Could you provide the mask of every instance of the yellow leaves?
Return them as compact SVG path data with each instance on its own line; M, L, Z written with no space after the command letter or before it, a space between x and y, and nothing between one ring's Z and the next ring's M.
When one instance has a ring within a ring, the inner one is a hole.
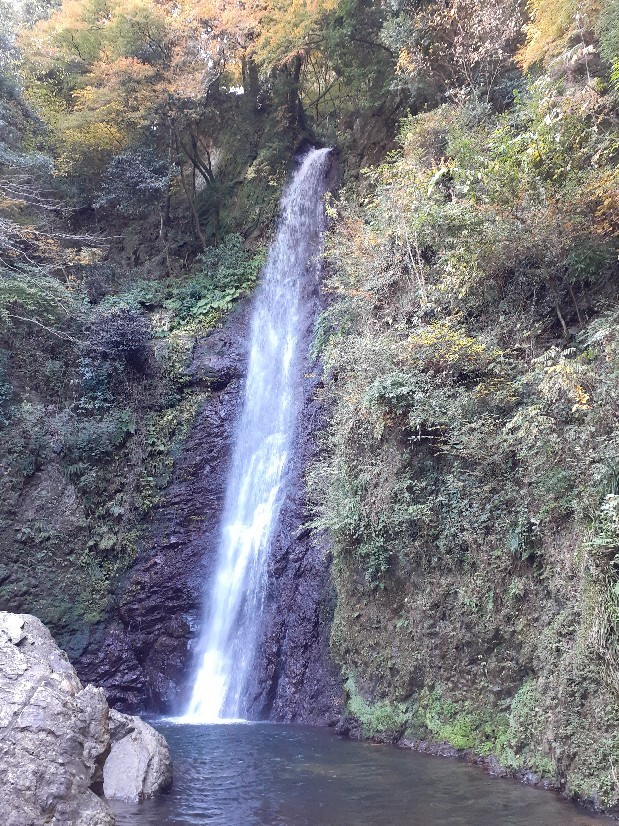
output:
M583 194L584 201L589 204L596 217L592 228L598 235L619 237L619 169L613 168L602 173L594 174Z
M578 410L586 410L590 409L590 396L584 389L581 385L577 384L574 388L574 396L577 402L573 405L572 410L574 412Z
M66 171L77 158L75 153L118 151L145 125L151 125L170 110L170 101L202 101L213 82L225 73L225 86L240 86L245 78L248 57L268 67L298 56L302 63L313 46L312 37L323 14L337 6L337 0L243 0L66 0L50 17L23 34L23 44L28 55L29 90L61 144L70 145L58 167ZM58 78L59 83L51 84L48 77Z
M100 86L104 85L111 89L121 89L128 85L137 85L155 80L157 76L157 70L151 65L143 62L132 56L122 56L113 60L101 60L92 65L91 76Z
M73 105L72 111L59 121L56 128L62 145L67 162L63 165L66 173L72 162L86 150L98 152L118 152L126 146L129 135L129 121L131 114L130 108L114 94L114 89L103 87L88 86L74 92L72 97Z
M525 46L520 51L519 60L525 70L539 62L547 62L565 50L571 37L592 28L599 17L600 9L600 0L529 0L528 4L531 21L525 28L527 38Z
M403 351L405 361L412 359L424 362L426 369L441 371L456 367L462 371L478 367L484 368L494 358L500 357L500 351L496 348L492 350L483 342L466 334L461 328L446 322L435 322L425 327L422 327L407 339Z
M7 194L0 191L0 212L5 212L16 213L22 210L26 205L26 201L21 199L9 196Z
M265 68L287 63L295 57L305 58L309 49L313 47L311 40L319 22L326 13L336 8L338 0L271 0L267 3L257 0L242 2L227 0L198 0L194 2L183 0L179 5L179 18L188 21L208 21L209 34L217 44L216 49L217 53L225 53L228 61L235 63L244 58L250 57Z
M414 75L422 70L422 64L417 55L413 54L409 48L405 47L400 51L396 65L396 73L400 75Z
M64 135L65 139L72 148L88 148L98 150L118 151L125 146L125 136L122 131L117 128L113 122L101 121L89 124L83 124L78 128L65 130Z
M85 266L94 264L101 260L103 252L100 248L92 247L83 247L76 249L70 249L65 251L66 259L69 264L77 264ZM74 276L70 276L71 281Z
M197 14L194 5L163 0L65 0L62 6L47 20L34 27L29 35L30 73L33 77L30 87L48 121L66 150L58 166L66 171L81 153L117 151L125 146L137 129L152 123L158 113L165 111L170 95L177 94L185 98L198 98L203 96L208 85L207 75L219 72L215 53L209 51L211 40L209 28ZM44 80L48 71L63 79L57 90L50 94L51 85Z
M539 385L539 389L543 397L552 402L556 402L562 399L572 402L571 412L586 411L590 409L590 395L585 388L583 381L587 374L587 368L578 358L572 358L573 350L567 350L559 353L556 348L551 348L539 361L544 364L543 377Z
M263 5L263 11L259 18L259 31L253 52L257 61L266 67L289 62L294 56L304 59L315 45L311 39L325 15L337 7L339 0L273 0L269 5Z

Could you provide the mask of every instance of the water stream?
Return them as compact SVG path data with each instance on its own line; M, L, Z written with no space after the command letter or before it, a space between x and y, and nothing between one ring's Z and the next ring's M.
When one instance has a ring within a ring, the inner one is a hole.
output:
M301 162L283 196L279 226L269 252L253 308L248 367L243 407L235 440L222 523L219 554L215 577L208 590L204 625L199 647L193 689L183 721L201 723L244 718L247 678L253 662L265 588L269 548L279 514L302 394L301 357L309 320L303 285L314 265L322 225L324 184L329 149L311 150Z

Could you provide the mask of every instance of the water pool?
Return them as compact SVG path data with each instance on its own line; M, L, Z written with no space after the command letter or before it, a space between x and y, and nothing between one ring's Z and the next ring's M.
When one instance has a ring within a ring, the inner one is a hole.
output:
M114 804L118 826L190 826L206 824L224 826L412 826L599 826L613 821L592 816L551 793L510 781L491 778L478 768L454 759L435 758L388 746L346 740L325 729L269 724L179 725L157 720L155 724L169 740L174 763L175 781L171 794L139 805Z

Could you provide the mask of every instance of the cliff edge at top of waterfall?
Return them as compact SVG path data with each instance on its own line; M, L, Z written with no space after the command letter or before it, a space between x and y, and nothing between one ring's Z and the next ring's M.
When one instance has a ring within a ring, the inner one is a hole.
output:
M69 661L40 620L32 615L0 612L0 802L0 819L9 826L34 826L43 822L58 826L113 826L115 821L104 797L137 800L152 796L170 787L172 782L171 760L165 739L140 719L110 711L103 690L90 685L83 687Z

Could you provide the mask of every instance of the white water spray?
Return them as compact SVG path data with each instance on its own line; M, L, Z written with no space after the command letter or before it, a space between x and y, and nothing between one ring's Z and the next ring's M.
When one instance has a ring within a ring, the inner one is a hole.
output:
M243 408L237 431L223 515L218 562L210 593L193 689L183 722L207 723L242 718L248 677L253 663L266 585L266 572L270 546L284 494L285 475L294 436L302 393L301 346L305 339L308 315L303 296L303 283L318 247L323 214L322 203L328 149L312 150L304 158L282 198L280 223L267 259L252 315L250 353Z

